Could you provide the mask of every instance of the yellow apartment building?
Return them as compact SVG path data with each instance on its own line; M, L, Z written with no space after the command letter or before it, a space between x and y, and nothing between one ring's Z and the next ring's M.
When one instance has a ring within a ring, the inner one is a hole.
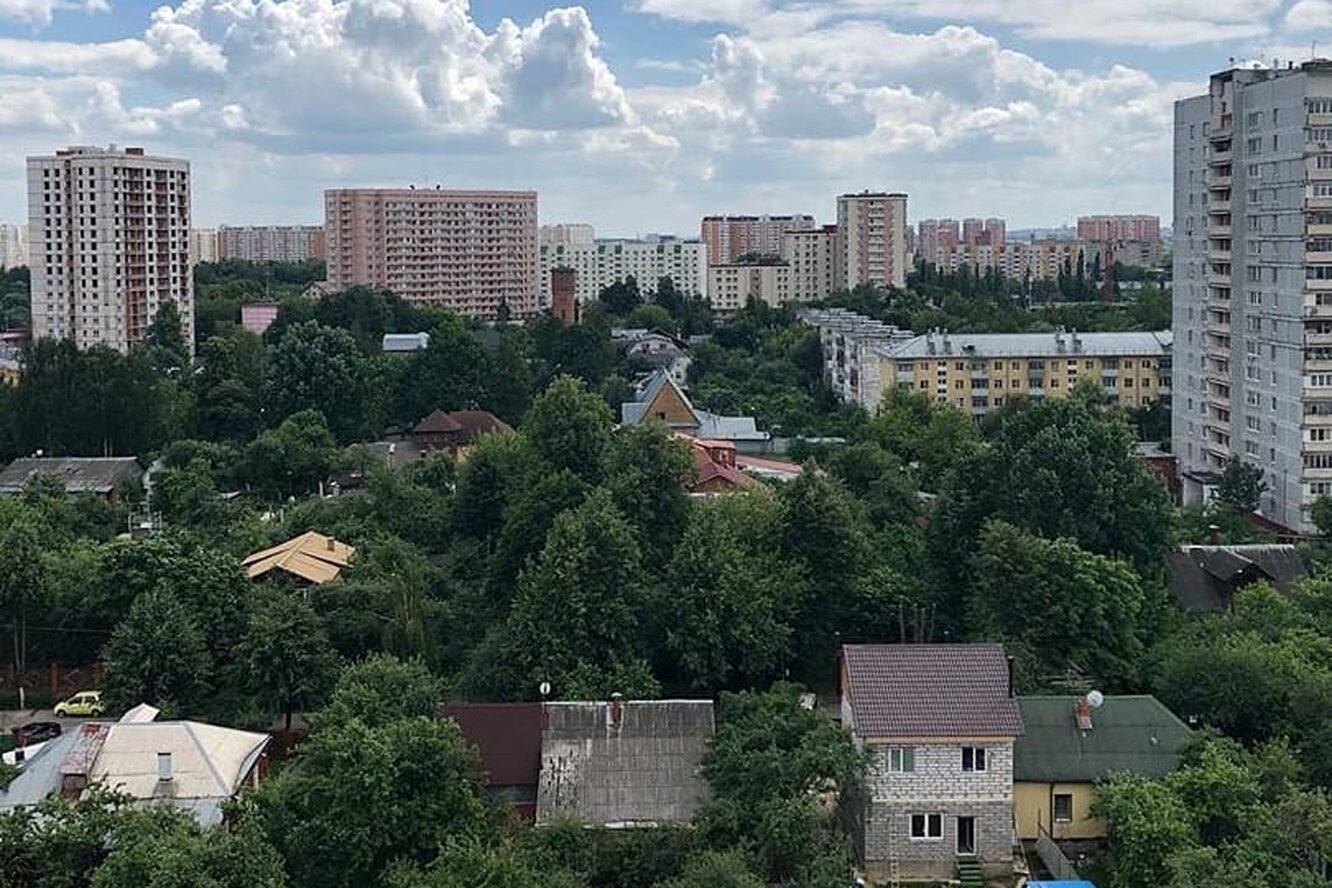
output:
M1171 332L1085 333L1061 329L1050 333L995 334L959 334L934 331L894 346L885 346L876 350L879 386L868 390L876 399L894 383L900 388L929 395L939 402L947 402L979 418L1018 397L1033 399L1064 396L1080 382L1089 379L1102 387L1112 403L1138 408L1171 395ZM868 410L877 409L877 403L861 403Z

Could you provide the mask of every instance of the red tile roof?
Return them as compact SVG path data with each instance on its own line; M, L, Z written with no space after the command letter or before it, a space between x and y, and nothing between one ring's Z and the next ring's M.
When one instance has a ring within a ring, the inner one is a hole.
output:
M1014 737L1022 735L1023 727L1016 699L1010 695L1007 659L1002 646L994 644L904 644L896 645L846 645L842 651L846 669L846 686L842 690L849 698L856 733L863 738L926 737Z

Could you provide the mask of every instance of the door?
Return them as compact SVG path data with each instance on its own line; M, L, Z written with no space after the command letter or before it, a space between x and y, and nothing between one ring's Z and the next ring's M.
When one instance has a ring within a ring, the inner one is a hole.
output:
M960 817L956 818L956 845L958 854L972 855L976 853L976 827L975 818L970 816Z

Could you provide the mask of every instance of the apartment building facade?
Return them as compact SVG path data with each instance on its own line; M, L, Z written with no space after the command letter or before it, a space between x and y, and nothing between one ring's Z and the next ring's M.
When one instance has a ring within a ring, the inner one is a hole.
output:
M99 344L124 351L141 340L162 304L174 301L180 314L185 341L193 344L194 306L190 251L191 175L188 160L146 154L142 148L76 146L27 159L27 169L33 338L72 338L81 349Z
M1207 94L1181 100L1175 106L1174 196L1175 230L1173 323L1177 348L1171 437L1185 477L1206 478L1237 456L1263 469L1267 489L1260 502L1261 513L1285 527L1312 530L1309 507L1318 496L1332 494L1332 62L1322 60L1275 69L1236 69L1212 75Z
M471 191L411 188L407 189L333 189L325 192L325 228L329 286L335 289L361 284L382 287L415 304L444 306L470 317L495 318L504 306L515 317L535 314L540 283L538 253L538 196L534 191Z
M591 246L595 239L595 228L591 224L581 223L556 223L541 225L539 229L539 242L541 246L553 245L576 246Z
M14 268L28 265L28 225L0 224L0 268Z
M552 269L566 267L575 270L575 294L579 303L595 301L603 289L632 277L643 294L655 293L662 278L670 278L678 293L707 296L704 247L700 241L669 238L659 238L654 240L598 239L588 243L542 243L539 252L540 292L543 304L549 304L552 293Z
M707 289L709 301L714 311L723 314L731 314L743 308L752 300L775 306L791 301L792 269L784 260L762 263L709 265L707 269Z
M1077 239L1085 241L1102 242L1125 241L1161 241L1160 217L1152 215L1091 215L1079 217L1077 221Z
M774 256L781 252L784 237L788 232L813 230L818 226L813 216L802 214L787 215L732 215L703 217L699 236L705 247L707 265L733 265L744 256Z
M295 226L221 226L217 232L219 258L256 262L302 262L326 258L326 240L323 226L311 225Z
M916 336L913 332L840 308L806 310L801 313L801 320L818 330L824 364L823 378L833 392L844 402L859 404L872 413L876 410L884 394L880 376L879 350L895 348L910 341Z
M219 239L217 229L209 228L207 229L192 229L190 233L190 255L192 264L217 262L219 258Z
M867 192L844 194L837 198L837 289L850 289L863 284L881 287L905 287L907 271L906 225L907 195L901 193Z
M837 228L833 224L815 229L787 232L783 238L781 254L790 268L789 297L791 301L802 303L820 301L828 298L835 290L837 259Z

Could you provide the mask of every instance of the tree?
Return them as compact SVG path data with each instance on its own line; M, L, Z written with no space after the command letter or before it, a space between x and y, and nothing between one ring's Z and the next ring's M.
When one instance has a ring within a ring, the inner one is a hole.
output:
M598 296L598 300L608 313L620 317L625 317L643 302L637 282L633 276L629 276L603 289Z
M1162 883L1167 875L1167 863L1171 855L1196 846L1197 839L1190 811L1167 785L1137 775L1125 774L1114 777L1098 786L1091 814L1106 819L1108 841L1114 852L1114 864L1108 888L1131 888Z
M432 866L425 871L412 867L398 867L385 880L386 888L477 888L482 885L498 888L577 888L581 883L566 871L548 866L537 866L517 848L510 844L489 847L475 838L451 839Z
M168 587L160 587L144 593L136 598L126 617L116 628L104 652L105 680L105 702L109 710L121 710L145 701L156 706L187 712L202 699L211 672L211 662L204 638L193 615Z
M715 847L736 848L754 857L768 883L809 884L821 868L830 867L844 880L850 872L849 841L830 812L819 802L820 793L834 793L847 809L844 823L858 818L853 801L861 797L865 763L846 729L815 711L800 706L798 686L776 685L770 691L723 695L717 732L703 762L703 773L712 793L698 816L698 824Z
M684 523L688 500L683 486L693 480L695 471L693 456L689 445L673 437L665 424L655 422L618 429L606 451L605 484L618 508L639 531L645 551L659 558L668 557Z
M329 703L313 717L316 725L338 725L358 720L371 727L378 727L400 719L436 716L444 696L444 690L438 679L419 661L403 661L391 656L375 655L347 667L342 671L330 696Z
M190 349L186 341L182 320L176 302L166 299L160 305L144 336L142 346L148 353L154 369L160 373L177 373L190 365Z
M299 759L260 786L255 796L266 834L283 854L294 888L353 888L376 883L394 861L432 862L449 838L478 835L484 824L484 809L476 781L477 765L456 724L433 715L398 717L373 727L354 715L349 721L323 719L303 743Z
M1216 499L1242 513L1256 512L1259 508L1262 494L1269 488L1263 479L1263 469L1247 462L1237 456L1232 456L1228 462L1216 489Z
M751 871L742 855L732 852L725 853L709 852L692 859L686 866L684 873L678 878L660 884L657 888L764 888L765 882Z
M589 672L605 675L622 670L641 660L640 622L643 615L643 571L640 552L632 529L613 505L607 492L595 491L580 507L557 516L540 554L521 575L517 594L507 623L512 655L529 680L529 687L512 689L530 695L541 681L550 681L560 694L572 675L586 685Z
M317 410L323 414L337 439L343 442L353 440L366 431L366 384L369 377L369 365L352 335L341 329L323 326L314 320L297 324L287 330L272 352L270 376L267 399L277 417L289 417L304 411Z
M667 568L661 610L671 617L662 621L665 647L682 683L694 688L710 690L766 683L778 677L791 656L792 628L807 582L799 565L772 542L782 533L783 509L771 495L741 493L697 502L690 509L682 537Z
M525 419L523 430L538 456L555 470L568 469L589 483L595 483L601 479L605 456L611 440L612 417L609 408L600 398L587 390L586 382L567 376L560 376L535 399Z
M42 555L44 546L42 529L26 507L18 507L14 516L0 516L7 519L0 523L0 551L5 552L5 568L0 573L0 606L9 614L13 643L13 664L20 687L24 681L28 648L27 629L29 613L41 602L44 590L44 570Z
M266 431L247 446L242 457L241 472L244 479L264 496L273 500L311 493L330 477L339 455L333 435L322 413L313 409L291 414L277 428Z
M973 638L1003 642L1016 657L1024 687L1038 687L1040 677L1058 674L1075 667L1111 687L1132 687L1148 628L1143 617L1149 612L1141 581L1127 562L1088 553L1070 539L1046 540L999 520L986 524L972 565L974 580L967 597L967 614Z
M1326 538L1332 538L1332 496L1323 495L1316 498L1310 508L1310 515L1311 519L1322 535Z
M297 597L272 590L262 590L258 595L247 632L241 644L241 661L245 664L252 688L265 704L284 714L286 730L291 731L292 712L322 700L335 681L338 665L338 659L327 639L322 622L306 602Z

